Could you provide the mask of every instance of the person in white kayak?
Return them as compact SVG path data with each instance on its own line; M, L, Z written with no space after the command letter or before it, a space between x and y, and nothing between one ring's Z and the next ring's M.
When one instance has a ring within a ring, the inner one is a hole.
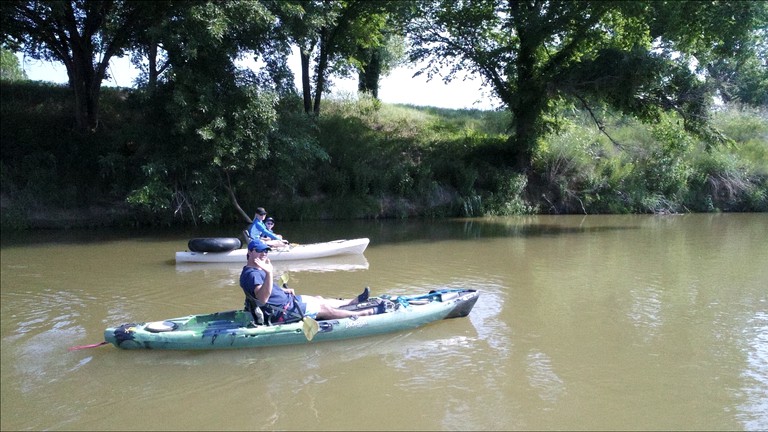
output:
M268 230L272 232L278 237L282 239L282 235L275 233L274 229L275 223L274 219L272 217L268 217L264 220L264 224ZM269 238L266 234L262 233L260 240L265 241L265 242L270 239Z
M248 241L261 239L267 243L271 247L281 247L290 244L288 241L281 236L276 234L264 224L267 214L266 210L262 207L258 207L254 216L253 222L247 231Z

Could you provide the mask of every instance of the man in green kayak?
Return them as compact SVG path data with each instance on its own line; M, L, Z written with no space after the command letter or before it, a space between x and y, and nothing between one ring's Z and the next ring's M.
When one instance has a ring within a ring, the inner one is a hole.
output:
M352 305L367 301L369 294L368 288L354 299L331 299L318 296L296 295L292 288L275 286L273 279L273 266L268 257L271 247L259 239L250 241L248 245L247 262L240 275L240 285L248 299L255 301L271 318L272 324L296 322L301 320L305 316L316 319L339 319L360 316L372 315L384 312L386 307L383 301L378 307L354 311L338 309L343 306Z

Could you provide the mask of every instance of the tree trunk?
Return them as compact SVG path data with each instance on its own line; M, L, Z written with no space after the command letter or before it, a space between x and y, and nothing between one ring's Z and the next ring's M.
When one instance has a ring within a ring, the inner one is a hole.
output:
M70 86L74 93L76 128L82 132L94 132L99 126L99 99L101 83L113 52L109 50L103 53L102 61L95 66L93 62L94 52L93 35L112 6L112 2L105 2L97 12L89 16L91 27L85 28L81 36L75 18L75 12L70 3L65 3L66 13L63 26L67 31L70 39L70 48L71 56L62 56L68 72Z
M325 78L328 65L328 36L328 29L323 28L320 33L320 38L318 62L316 66L316 80L315 95L313 111L315 115L319 115L322 94L325 88L326 79Z
M374 98L378 99L378 93L381 70L381 48L376 48L368 51L369 55L368 62L358 76L359 81L358 86L359 91L371 94Z
M153 42L151 42L148 47L148 81L147 85L150 92L154 92L156 88L157 84L158 75L159 73L157 69L157 55L158 49L157 45Z
M304 109L307 114L311 113L312 109L312 100L310 80L309 69L309 61L310 51L309 51L300 48L301 70L302 89Z
M515 124L515 136L512 150L513 166L518 172L527 173L532 163L532 157L541 131L540 124L546 96L545 89L535 75L536 55L536 39L531 35L526 23L516 22L514 26L516 28L519 40L519 52L516 62L518 71L514 87L517 94L510 106ZM514 1L510 5L516 17L520 16L520 2Z
M84 132L92 132L97 129L99 122L99 103L100 87L101 81L98 77L100 74L94 72L90 60L84 61L75 56L71 64L67 64L69 79L69 85L73 92L75 105L74 106L76 125L77 130Z
M70 79L69 83L74 95L75 105L75 116L77 129L82 132L93 132L98 128L99 124L100 88L104 73L100 65L95 71L91 62L87 61L78 63L76 59L70 73Z

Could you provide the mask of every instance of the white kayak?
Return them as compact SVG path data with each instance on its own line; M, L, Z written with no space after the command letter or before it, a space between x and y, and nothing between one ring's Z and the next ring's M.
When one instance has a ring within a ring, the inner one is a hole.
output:
M351 255L362 254L368 246L370 240L365 238L346 240L338 240L320 243L304 244L293 244L284 248L274 249L268 254L271 261L305 260L342 255ZM239 262L244 264L246 260L247 249L243 248L224 252L198 252L188 251L176 252L176 263L190 263L194 262L207 263Z

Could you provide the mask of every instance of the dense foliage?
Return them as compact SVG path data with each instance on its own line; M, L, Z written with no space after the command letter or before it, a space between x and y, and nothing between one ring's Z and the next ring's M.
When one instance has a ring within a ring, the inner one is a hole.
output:
M735 211L768 211L768 113L764 110L733 106L713 112L713 122L735 144L708 149L704 142L683 134L672 116L651 128L617 113L603 112L620 147L595 128L587 111L563 112L562 132L545 141L535 154L531 176L519 176L503 162L509 113L496 111L454 110L381 104L374 99L328 101L326 112L317 123L307 120L299 97L277 104L271 131L264 139L271 151L258 161L243 161L226 154L212 155L203 138L180 132L167 112L148 109L139 92L106 88L103 97L103 127L97 134L81 134L71 129L71 102L66 87L27 82L17 83L2 82L0 104L2 155L0 169L3 201L2 218L4 227L216 223L245 222L243 215L235 209L225 187L206 189L209 185L232 183L244 210L249 214L258 206L266 206L285 219L474 216L488 214L552 213L639 213ZM210 159L227 160L248 172L239 183L205 181L206 177L225 172L210 163ZM175 171L177 188L168 188L165 178Z
M732 59L732 63L752 57L757 49L752 40L765 34L766 6L763 2L635 1L558 1L540 0L518 1L496 0L457 1L453 0L421 1L408 30L412 38L411 58L431 61L422 72L439 75L441 69L447 69L449 80L456 72L467 71L482 78L511 113L514 132L510 137L509 153L513 163L522 171L527 168L542 138L559 127L557 114L564 104L575 104L593 112L605 103L614 110L649 123L659 122L665 113L677 112L685 129L712 143L723 139L707 122L712 95L711 88L696 75L717 59ZM602 127L603 120L596 116L595 121Z
M746 140L731 125L765 118L768 71L765 37L768 32L768 3L731 1L447 1L313 0L279 1L73 0L54 2L13 0L0 3L3 46L33 57L63 62L69 77L68 87L3 82L2 164L4 223L22 227L40 219L40 209L110 208L105 223L193 224L247 221L255 205L280 207L282 217L391 217L528 213L615 212L744 211L765 210L764 128L757 126ZM482 78L503 104L498 112L456 112L388 106L377 101L377 81L406 48L412 60L430 60L423 72L448 79L464 70ZM134 89L101 90L110 57L130 54L142 73ZM358 74L362 92L358 101L324 99L334 77ZM293 49L302 57L299 90L286 60ZM740 111L733 121L722 120L738 106L758 107L754 112ZM722 112L712 106L716 96L730 105ZM256 67L243 67L242 59L252 59Z
M9 50L0 48L0 79L11 81L28 79L27 78L26 74L21 68L18 60L14 53Z
M116 56L122 56L130 46L135 36L159 17L148 14L139 2L129 0L123 1L106 0L102 1L75 0L69 1L28 1L11 0L0 3L0 21L3 27L3 44L8 44L16 50L24 50L31 58L61 62L65 66L75 102L73 106L77 128L82 131L95 130L98 126L101 82L108 77L107 72L111 59Z

